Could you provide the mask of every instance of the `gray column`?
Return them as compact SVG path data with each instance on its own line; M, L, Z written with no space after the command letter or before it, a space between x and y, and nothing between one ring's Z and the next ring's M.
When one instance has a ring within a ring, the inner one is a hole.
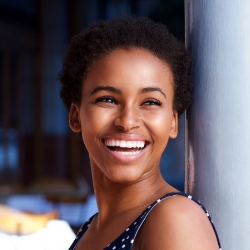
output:
M188 128L186 147L187 156L186 161L186 191L191 193L201 200L211 213L221 239L222 249L232 250L236 249L247 250L250 245L250 218L249 214L250 208L250 0L235 0L202 0L190 1L186 0L186 42L193 54L194 70L194 102L187 114L186 124Z

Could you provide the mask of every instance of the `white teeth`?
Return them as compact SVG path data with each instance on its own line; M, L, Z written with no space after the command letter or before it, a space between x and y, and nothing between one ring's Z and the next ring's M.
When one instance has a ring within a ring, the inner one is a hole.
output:
M135 155L140 153L140 150L132 152L130 152L115 151L114 152L118 154L125 155Z
M145 145L145 141L127 141L123 140L119 141L120 140L107 139L109 140L105 140L104 142L106 146L115 146L125 148L143 148Z

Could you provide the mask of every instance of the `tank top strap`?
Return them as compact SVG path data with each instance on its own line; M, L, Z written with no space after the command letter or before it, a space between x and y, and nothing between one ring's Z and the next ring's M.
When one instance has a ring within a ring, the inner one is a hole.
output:
M147 217L154 207L162 201L170 197L181 195L197 203L203 210L206 214L211 224L216 236L219 248L219 250L221 250L221 246L218 235L211 217L207 210L206 209L199 200L196 199L192 196L188 194L180 192L171 192L173 193L169 193L158 199L146 208L129 227L118 237L110 244L106 247L105 246L104 250L115 250L120 249L127 250L131 250L135 239L137 234ZM69 249L70 250L74 250L79 240L86 231L88 228L91 222L96 214L95 214L84 224L82 228L78 233L75 240Z
M84 234L87 230L93 219L96 215L98 213L96 213L85 222L78 232L75 239L72 244L68 250L74 250L77 244L80 239Z
M181 192L171 192L173 193L168 193L154 202L144 210L144 211L137 219L134 223L136 223L136 230L133 231L133 235L131 235L131 243L133 243L136 236L139 230L147 217L154 207L162 201L170 197L177 196L183 196L193 201L199 205L203 210L206 214L211 224L213 229L216 236L217 241L219 248L219 250L222 250L221 247L220 241L215 227L212 219L209 213L205 207L203 206L201 202L192 196L188 194Z

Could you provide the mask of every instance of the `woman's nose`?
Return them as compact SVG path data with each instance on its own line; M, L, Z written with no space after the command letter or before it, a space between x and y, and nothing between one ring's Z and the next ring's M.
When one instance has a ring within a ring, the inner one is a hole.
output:
M132 129L139 128L141 125L141 119L139 113L136 109L137 108L126 107L119 111L116 118L115 117L114 124L115 126L121 129L125 132L128 132L132 130Z

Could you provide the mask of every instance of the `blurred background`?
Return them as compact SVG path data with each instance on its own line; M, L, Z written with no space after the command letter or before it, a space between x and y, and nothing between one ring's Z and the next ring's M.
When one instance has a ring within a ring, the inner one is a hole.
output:
M57 80L57 75L61 68L61 62L66 46L72 37L90 24L100 19L108 19L122 15L131 14L138 16L147 16L156 21L166 24L174 35L184 41L184 5L183 0L0 0L0 162L0 203L9 208L18 209L13 212L27 211L38 214L48 213L53 210L57 212L57 218L65 220L73 229L79 227L87 217L96 211L96 206L93 194L91 174L87 152L79 136L70 131L67 121L67 113L59 97L60 84ZM172 185L183 191L184 181L184 119L182 114L179 119L179 135L176 140L170 141L162 157L161 170L164 178ZM1 209L0 211L0 231L1 229ZM15 231L20 234L20 229Z

